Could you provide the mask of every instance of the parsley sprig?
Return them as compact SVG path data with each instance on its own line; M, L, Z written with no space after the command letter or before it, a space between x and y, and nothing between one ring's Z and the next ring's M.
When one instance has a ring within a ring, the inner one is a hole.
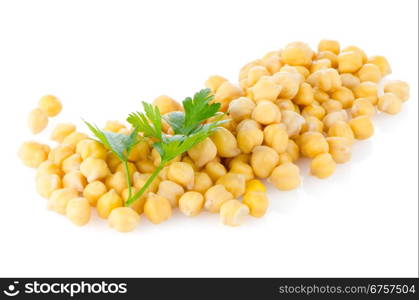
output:
M213 98L209 89L204 89L195 94L193 98L188 97L182 103L184 111L180 111L172 112L162 117L158 108L148 103L142 102L144 112L137 112L131 113L126 120L132 125L133 129L131 135L126 135L102 131L96 126L86 123L89 128L98 139L103 144L119 158L125 167L129 189L129 196L125 204L126 206L130 205L144 194L147 189L167 163L179 155L187 151L208 137L216 130L218 126L228 121L221 119L223 115L221 115L212 122L207 121L216 115L220 107L220 103L209 103ZM148 179L141 189L133 195L131 193L131 180L128 170L128 157L130 150L140 141L139 132L143 133L143 137L153 140L153 147L157 150L161 157L161 162ZM174 134L172 135L167 134L162 131L162 121L163 117L173 130Z

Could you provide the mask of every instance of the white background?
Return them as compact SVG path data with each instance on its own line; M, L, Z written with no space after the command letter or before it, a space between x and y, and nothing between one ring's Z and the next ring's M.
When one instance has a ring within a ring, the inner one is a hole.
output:
M0 91L1 117L0 276L362 276L418 276L418 67L417 0L395 1L175 1L4 1L0 3ZM246 63L295 40L307 41L314 49L321 38L339 39L342 45L356 44L371 55L386 55L394 69L391 78L406 80L411 84L411 98L398 116L379 115L375 118L376 132L372 139L355 144L351 163L340 165L331 179L321 180L309 177L306 165L301 163L304 180L302 188L289 192L270 191L271 206L263 219L249 219L242 227L230 228L219 224L217 215L205 213L190 219L177 214L165 224L153 225L144 218L136 231L129 234L120 234L109 229L104 221L96 218L84 228L75 227L65 217L46 210L46 201L37 195L34 186L34 171L23 166L17 157L17 149L24 140L34 139L46 142L53 124L60 122L78 122L82 131L80 117L101 125L107 119L123 120L129 112L139 109L141 100L150 101L160 94L167 94L179 100L200 89L209 74L220 74L236 82L239 68ZM45 133L35 137L30 135L26 126L27 112L36 106L39 98L48 92L60 97L64 105L63 113L53 119Z

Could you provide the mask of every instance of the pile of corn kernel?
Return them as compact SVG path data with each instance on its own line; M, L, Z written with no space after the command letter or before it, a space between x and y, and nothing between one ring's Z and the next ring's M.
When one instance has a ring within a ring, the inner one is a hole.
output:
M397 114L409 96L409 85L405 82L396 80L381 81L392 69L384 56L368 56L359 47L351 46L342 49L337 41L321 40L315 53L306 43L294 42L277 51L270 52L261 58L246 64L239 72L239 86L220 76L212 76L204 83L213 93L215 102L221 103L221 110L228 113L223 118L230 119L210 137L175 159L163 169L144 195L129 207L123 206L129 193L123 166L116 156L95 140L80 132L70 123L57 124L50 138L58 144L53 148L37 142L24 142L18 154L26 166L36 168L36 187L39 194L48 200L49 209L65 215L75 224L80 226L88 223L91 217L91 208L96 207L99 217L106 219L111 227L122 232L134 231L143 213L152 223L157 224L169 219L175 207L187 216L196 216L204 209L212 213L219 213L222 224L234 226L241 224L246 216L263 217L269 205L265 186L260 179L266 179L281 191L296 189L302 183L299 168L295 163L300 156L311 158L310 173L319 178L327 178L334 173L336 165L350 161L351 147L355 140L367 139L373 135L374 127L371 119L378 111L390 114ZM141 141L129 154L129 170L135 192L140 189L160 162L160 156L149 142ZM51 95L41 98L39 106L29 114L29 126L34 134L47 127L48 117L56 116L61 110L61 102ZM153 101L163 115L183 108L180 104L168 96L160 96ZM129 129L118 121L108 121L103 129L108 131L129 134ZM163 122L163 130L170 135L171 128Z

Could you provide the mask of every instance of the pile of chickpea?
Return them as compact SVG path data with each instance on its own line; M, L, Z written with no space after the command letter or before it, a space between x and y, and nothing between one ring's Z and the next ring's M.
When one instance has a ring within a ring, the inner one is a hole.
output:
M65 215L76 225L85 225L90 221L91 207L96 207L99 217L106 219L111 227L122 232L134 231L143 213L153 223L158 224L170 218L175 207L188 216L196 216L204 209L212 213L219 213L222 224L234 226L241 224L246 216L263 217L269 205L265 186L260 179L265 179L280 190L293 190L301 184L300 172L296 162L300 156L311 158L310 173L319 178L327 178L334 173L336 166L351 159L351 147L355 140L367 139L373 135L374 127L371 118L378 111L390 114L397 114L409 96L409 85L405 82L396 80L386 81L381 80L392 71L384 56L368 56L359 47L351 46L342 49L336 40L321 40L315 53L306 43L294 42L277 51L270 52L261 58L246 64L239 72L239 86L220 76L211 76L205 84L213 93L215 102L221 103L221 111L226 112L223 118L228 119L213 135L172 161L162 170L143 196L128 207L123 206L128 196L128 187L124 167L115 155L94 139L76 130L76 125L61 122L52 132L51 139L59 144L54 148L34 141L23 143L18 155L27 166L37 168L36 187L39 194L48 200L48 208ZM160 161L160 156L148 141L141 141L129 154L129 170L134 192L140 190ZM29 125L33 133L41 132L48 124L48 116L58 115L62 105L56 97L46 96L41 99L39 107L30 113ZM159 108L162 115L183 109L180 104L168 96L160 96L152 103ZM103 130L129 135L129 129L118 121L108 121ZM171 128L163 121L163 130L170 135Z

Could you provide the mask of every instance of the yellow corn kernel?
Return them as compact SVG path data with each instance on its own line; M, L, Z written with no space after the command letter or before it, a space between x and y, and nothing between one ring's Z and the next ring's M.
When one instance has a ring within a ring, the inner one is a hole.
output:
M353 88L353 91L356 98L366 98L370 99L371 103L376 106L378 100L377 93L378 92L377 88L377 84L373 82L361 82L361 83Z
M343 121L338 121L333 124L333 125L329 127L329 129L327 133L329 137L344 137L350 140L352 140L355 138L351 128L347 122Z
M166 95L162 95L158 97L153 101L153 105L158 108L161 114L162 115L175 111L181 111L182 107L177 101Z
M39 101L38 107L43 110L48 117L52 117L56 116L60 113L62 109L62 105L59 99L56 97L52 95L47 95L42 97Z
M374 127L372 122L370 118L367 116L359 116L355 118L354 118L349 121L349 124L354 134L356 139L366 139L373 135L374 131Z
M251 180L246 183L246 187L245 192L246 194L252 192L261 192L266 193L267 190L265 185L259 180L258 179L254 179L252 180Z
M221 206L220 211L220 220L222 224L232 226L238 226L242 224L245 218L245 217L249 215L249 207L243 204L239 201L235 199L228 201Z
M336 168L336 163L333 159L331 155L328 153L324 153L315 157L311 162L310 166L310 170L311 174L319 178L323 179L328 177L332 175L334 172Z
M375 108L374 106L368 98L359 98L354 101L352 105L351 112L352 117L355 117L363 115L371 117L376 114L375 113Z
M18 155L22 162L27 166L32 168L36 168L48 158L49 150L47 146L37 142L31 141L27 142L24 142L21 146L19 150Z
M158 224L165 221L171 217L172 213L172 209L170 204L168 200L161 196L152 193L147 194L147 199L144 206L144 213L149 220L154 224Z
M206 191L205 196L205 209L212 213L216 213L219 212L220 208L223 204L229 200L233 199L233 195L222 185L218 184L213 186Z
M48 208L56 212L61 214L65 214L66 208L68 203L71 199L79 197L79 192L74 189L70 188L62 188L60 189L54 190L51 194L48 201Z
M329 145L329 152L336 163L344 163L350 160L351 156L351 150L352 140L349 139L344 137L329 137L326 139Z
M66 215L73 223L74 224L78 226L82 226L86 225L89 221L91 216L91 209L89 203L89 201L85 198L81 197L77 197L72 199L68 201L68 203L66 207Z
M384 86L384 92L387 93L392 93L399 97L399 99L403 101L403 102L409 99L409 97L410 91L408 83L403 81L397 80L391 80L393 81L386 82Z
M36 189L39 194L43 197L47 199L51 196L52 192L56 190L61 188L62 186L61 178L58 175L54 174L46 174L36 178Z
M88 183L83 191L83 197L86 198L91 206L96 206L98 199L107 192L107 189L104 183L100 181L95 181Z
M268 180L268 182L272 183L274 186L280 190L291 190L296 188L300 185L301 181L299 170L298 166L292 163L286 163L276 167L272 172Z
M285 47L281 52L281 61L286 64L293 66L307 66L311 64L314 52L308 45L302 42L293 42L286 45Z
M267 197L265 193L264 192L256 191L252 191L250 192L246 192L243 197L243 204L247 205L249 207L250 215L254 217L263 217L266 212L269 205L269 202Z
M399 97L392 93L385 93L379 97L378 100L378 104L377 106L380 111L390 114L395 114L399 113L402 107L402 101Z
M134 230L139 223L140 219L140 215L136 211L129 207L119 207L114 209L113 209L108 218L108 225L112 228L120 232L129 232Z
M204 198L201 193L194 191L189 191L182 195L179 200L179 208L181 212L187 216L194 216L198 215L201 211L203 207L204 203Z
M32 110L31 111L28 116L28 126L31 131L32 134L37 134L44 130L47 127L48 123L48 117L44 111L38 108Z

